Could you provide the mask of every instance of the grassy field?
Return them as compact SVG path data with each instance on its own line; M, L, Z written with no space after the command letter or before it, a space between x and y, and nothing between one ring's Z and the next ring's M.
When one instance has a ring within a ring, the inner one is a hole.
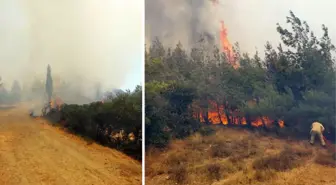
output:
M243 185L247 184L264 185L327 185L336 183L335 152L334 146L331 146L327 149L320 147L318 140L313 147L306 141L285 140L243 130L228 128L216 128L216 132L208 136L204 136L198 133L184 140L176 140L170 143L168 147L164 149L149 148L146 152L146 184L153 185L159 184L168 185L178 184L199 185L211 184L214 185Z

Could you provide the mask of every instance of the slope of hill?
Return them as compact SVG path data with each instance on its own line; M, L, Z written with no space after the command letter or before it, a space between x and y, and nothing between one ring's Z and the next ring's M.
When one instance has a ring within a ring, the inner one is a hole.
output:
M285 140L243 130L228 128L216 128L216 132L208 136L204 136L198 133L186 139L172 141L168 147L164 149L157 149L151 148L146 151L146 184L152 185L159 184L168 185L177 184L200 185L208 184L217 185L244 185L248 184L261 185L327 185L336 184L336 174L334 150L334 145L330 145L327 149L320 147L317 140L315 146L311 146L308 141Z
M93 143L89 143L78 137L51 126L46 120L40 119L32 119L27 113L28 105L24 108L19 106L14 108L0 111L0 184L15 185L37 185L35 184L72 185L78 184L85 185L111 185L115 184L126 185L137 185L141 184L141 163L122 153L116 150Z

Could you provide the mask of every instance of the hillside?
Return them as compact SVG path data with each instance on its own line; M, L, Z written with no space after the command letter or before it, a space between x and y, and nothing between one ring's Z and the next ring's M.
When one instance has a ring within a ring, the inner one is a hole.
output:
M240 184L269 185L330 185L336 183L336 173L335 162L332 155L335 146L331 146L327 149L321 148L317 140L314 146L310 146L309 141L304 141L286 140L263 135L259 133L231 128L215 128L216 132L210 135L206 136L197 133L183 140L174 140L164 149L149 148L146 152L146 184L153 185L159 184L166 185L178 184L199 185L209 184L216 185L236 185Z
M24 107L11 107L0 110L0 184L13 185L37 185L35 184L72 185L78 184L85 185L111 185L115 184L126 185L141 185L141 163L135 160L119 151L90 142L90 143L74 135L65 132L61 129L52 126L45 120L41 118L32 119L28 114L28 110L29 104Z

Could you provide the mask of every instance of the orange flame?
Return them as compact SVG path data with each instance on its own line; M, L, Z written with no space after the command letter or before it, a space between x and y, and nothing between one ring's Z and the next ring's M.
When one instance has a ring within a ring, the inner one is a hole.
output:
M237 68L238 66L236 64L234 54L233 48L229 40L228 41L227 33L227 29L225 28L224 21L220 21L221 26L220 35L220 39L222 47L222 51L226 54L230 64L234 66L233 67Z
M60 110L60 109L62 105L63 103L64 105L64 103L60 97L56 96L52 101L51 99L50 106L51 108L55 108L59 110Z
M228 37L227 33L227 29L225 27L224 22L222 19L220 22L220 38L222 53L223 51L226 55L228 59L228 61L235 69L239 67L239 65L236 61L236 60L232 45L229 40ZM219 4L219 0L211 0L214 6L216 6Z
M225 108L224 106L220 106L216 103L210 100L209 104L213 107L209 109L207 113L207 118L211 124L222 124L227 125L231 120L231 124L240 125L238 124L244 125L248 124L247 123L246 118L238 115L239 111L237 110L233 112L231 110L230 114L229 119L225 113ZM225 28L224 21L220 21L220 40L222 48L222 50L226 55L228 59L230 64L236 69L239 67L239 63L236 62L235 52L234 54L233 48L228 38L227 33L227 29ZM255 127L265 126L267 127L271 127L274 122L275 121L265 116L263 116L252 120L251 125ZM194 115L195 117L200 119L201 122L205 122L204 117L204 113L201 112L199 115ZM278 123L279 127L283 128L284 126L284 121L279 119ZM211 0L214 6L218 5L219 1L220 0ZM257 102L253 101L249 101L248 103L250 104L254 104Z
M212 101L208 101L211 106L208 110L207 114L207 118L210 123L215 124L221 124L228 125L230 120L232 125L246 125L247 121L245 117L239 115L239 111L238 110L231 112L229 117L229 119L225 113L225 109L224 106L218 106L218 104ZM255 127L262 127L260 126L271 127L275 122L275 121L265 116L264 116L251 120L251 125ZM204 118L204 112L201 112L197 115L196 113L194 116L199 119L202 123L206 122ZM284 120L280 120L277 122L280 128L284 127Z

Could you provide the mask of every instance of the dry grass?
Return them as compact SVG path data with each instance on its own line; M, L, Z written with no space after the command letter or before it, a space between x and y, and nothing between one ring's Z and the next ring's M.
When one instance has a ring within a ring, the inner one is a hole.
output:
M268 181L274 178L275 178L276 174L276 171L272 170L268 169L270 170L264 170L256 171L254 175L254 179L258 181L263 182Z
M300 148L295 148L287 146L278 154L274 155L261 157L253 162L253 168L256 170L267 170L272 169L278 171L284 171L292 169L297 167L304 163L305 159L306 159L312 155L312 150Z
M326 166L335 167L336 167L336 162L335 153L331 154L332 153L323 152L319 152L315 159L315 163Z
M298 183L290 183L296 178L294 174L302 175L300 170L305 169L308 164L315 165L313 158L315 157L312 147L304 142L290 142L290 147L286 141L254 134L239 130L231 129L218 129L215 134L207 136L196 134L186 139L173 141L165 151L160 151L157 149L151 149L146 152L146 184L153 185L157 184L168 185L176 184L201 185L205 184L220 185L227 185L250 184L261 185L265 184L280 185L280 184L293 185L304 184L302 180ZM330 166L332 157L328 154L328 158L324 157L318 157L325 159L315 162L326 166ZM333 182L329 179L324 182ZM319 184L319 181L311 184ZM308 171L307 175L313 173ZM309 171L311 167L307 168ZM307 180L306 183L311 182Z
M208 155L213 158L224 158L228 157L245 158L256 155L260 151L260 147L257 143L256 137L251 135L241 138L237 138L225 137L225 135L220 135L218 134L210 136L201 136L200 134L196 134L185 141L186 143L186 147L193 150L204 150L208 151Z
M212 163L207 165L206 166L207 171L207 176L210 181L217 180L217 181L220 180L221 176L221 170L222 166L220 164L216 163Z
M182 165L177 165L179 166L172 166L168 172L170 179L176 182L181 183L185 182L187 179L187 171L186 166Z

